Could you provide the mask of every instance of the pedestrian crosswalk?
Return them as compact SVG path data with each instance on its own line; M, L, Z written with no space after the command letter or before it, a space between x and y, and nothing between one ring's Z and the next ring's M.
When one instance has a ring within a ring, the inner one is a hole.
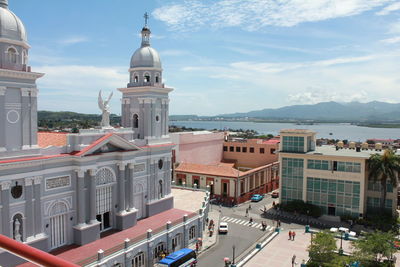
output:
M262 224L260 223L255 222L251 223L250 222L249 220L240 219L226 216L225 216L221 218L221 222L222 221L229 223L233 223L246 226L249 227L257 228L258 229L262 229ZM266 230L266 231L270 231L273 230L274 227L270 225L267 225Z

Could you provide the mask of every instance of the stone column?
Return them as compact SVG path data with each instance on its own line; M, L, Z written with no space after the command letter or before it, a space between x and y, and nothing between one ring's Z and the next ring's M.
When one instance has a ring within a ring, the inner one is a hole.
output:
M35 235L43 232L42 225L42 216L41 197L41 183L43 178L42 176L38 176L34 178L34 200L35 198L34 207L34 211L35 215L34 218L34 223Z
M154 137L156 136L156 123L157 123L155 119L156 115L156 99L152 98L151 100L150 107L151 115L150 113L151 130L151 136Z
M118 183L118 207L119 213L123 213L126 209L125 202L125 166L127 166L123 163L119 163L118 166L119 172L119 176L117 181Z
M6 116L5 107L5 97L6 87L0 87L0 152L2 152L6 150Z
M1 210L2 230L2 234L4 235L12 238L10 226L10 219L11 221L10 214L9 206L10 190L11 182L9 181L5 181L0 183L2 192L1 192L2 212Z
M29 237L34 235L34 224L35 226L34 219L34 214L33 199L34 189L33 182L34 182L33 178L26 178L24 182L25 184L25 213L26 222L23 226L25 237Z
M37 142L38 120L37 103L37 99L38 89L36 88L31 88L31 103L30 101L31 109L30 108L31 116L31 128L30 132L31 138L31 146L37 146Z
M76 210L77 208L78 221L78 225L82 225L86 223L86 213L85 211L86 207L84 189L84 182L85 172L82 170L76 170L77 186L77 205Z
M22 131L22 149L28 149L30 148L31 128L30 122L31 120L30 108L31 110L30 103L30 93L29 88L21 88L21 111Z
M134 163L131 163L127 166L129 167L128 174L129 172L128 177L128 197L129 209L132 210L134 209L134 205L133 190L133 186L134 168Z
M89 199L90 215L90 224L97 223L96 216L96 178L95 180L96 170L94 169L90 169L89 172L89 176L90 184L89 193L90 201Z

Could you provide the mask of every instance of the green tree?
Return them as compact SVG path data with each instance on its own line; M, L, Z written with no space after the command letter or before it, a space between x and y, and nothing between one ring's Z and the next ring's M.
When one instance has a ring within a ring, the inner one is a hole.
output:
M380 211L384 212L385 208L385 202L387 191L386 183L391 183L395 189L398 182L398 178L400 170L400 156L396 155L393 150L386 149L383 154L375 154L371 155L367 162L368 169L369 173L369 179L375 182L380 182L381 186L381 196Z
M353 242L354 251L353 254L354 258L367 266L378 266L380 262L384 259L391 259L392 255L397 251L394 247L395 235L393 232L385 232L377 231L375 232L367 233L364 238L360 238Z
M317 264L321 264L325 266L334 261L336 255L335 250L337 250L336 241L333 235L328 231L322 231L315 234L309 247L308 248L309 256L312 262Z

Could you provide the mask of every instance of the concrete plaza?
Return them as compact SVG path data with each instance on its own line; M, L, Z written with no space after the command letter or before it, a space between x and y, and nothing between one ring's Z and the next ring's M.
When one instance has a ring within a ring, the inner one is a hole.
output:
M295 261L298 264L295 266L300 266L303 260L307 261L309 257L307 249L310 244L311 240L311 234L305 232L303 227L298 229L291 229L283 231L250 260L243 266L255 267L268 266L274 267L277 266L288 266L288 267L292 266L292 258L294 255L296 256ZM345 252L351 252L351 242L343 240L342 245ZM294 241L289 240L288 234L289 230L296 231L296 236ZM337 247L340 248L340 239L337 239Z

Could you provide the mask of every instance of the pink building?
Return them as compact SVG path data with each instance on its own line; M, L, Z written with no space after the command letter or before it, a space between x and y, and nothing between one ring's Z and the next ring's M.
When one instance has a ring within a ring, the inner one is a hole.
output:
M234 161L237 167L241 169L249 169L258 167L278 161L278 156L275 152L279 150L279 144L280 140L278 139L262 140L264 139L235 139L224 142L223 147L223 158L226 160Z
M223 157L222 149L224 141L224 132L197 131L198 132L186 132L172 133L170 134L171 140L175 145L173 149L175 160L174 162L179 163L183 162L188 163L202 164L209 165L216 164L222 161Z

